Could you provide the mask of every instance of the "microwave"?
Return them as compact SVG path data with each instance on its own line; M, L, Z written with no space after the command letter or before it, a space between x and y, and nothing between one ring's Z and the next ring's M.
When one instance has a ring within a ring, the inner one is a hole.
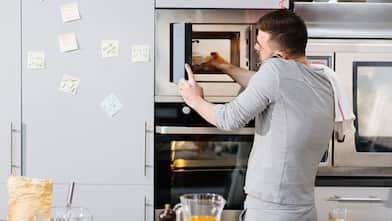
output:
M250 10L184 9L156 9L155 46L155 100L158 102L169 100L169 101L182 102L181 98L177 91L177 83L179 79L187 77L183 64L187 63L191 65L195 75L195 79L204 90L204 94L208 99L222 102L238 95L241 90L240 85L232 80L228 75L218 71L204 68L201 64L209 59L210 53L215 51L220 53L227 61L240 67L250 70L256 71L258 67L257 55L254 49L254 45L256 41L256 30L255 25L257 21L268 10Z

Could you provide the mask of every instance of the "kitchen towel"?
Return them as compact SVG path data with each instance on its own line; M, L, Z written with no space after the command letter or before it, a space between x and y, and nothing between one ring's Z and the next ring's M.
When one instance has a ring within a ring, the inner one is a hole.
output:
M349 103L347 95L344 92L335 72L327 66L320 64L311 64L312 68L318 73L322 73L326 75L332 86L334 94L335 112L335 127L334 125L335 136L338 142L344 142L345 136L348 134L352 134L355 132L355 128L353 122L355 119L355 114L354 116L352 105Z

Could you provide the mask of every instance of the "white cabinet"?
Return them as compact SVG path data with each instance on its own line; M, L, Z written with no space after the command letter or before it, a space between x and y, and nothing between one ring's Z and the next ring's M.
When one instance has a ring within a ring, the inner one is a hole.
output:
M45 51L47 68L36 70L26 68L26 59L22 59L22 105L25 175L32 177L48 177L53 179L55 183L67 183L72 179L79 183L88 184L145 184L152 185L153 173L152 169L153 159L153 135L150 131L153 127L154 77L154 0L137 2L117 0L110 1L96 0L93 5L88 1L77 2L82 19L64 24L60 15L61 1L36 1L24 0L22 6L23 15L22 58L27 57L28 51ZM75 33L80 50L64 53L60 52L58 38L61 33ZM101 108L100 103L112 92L122 104L122 109L111 118ZM64 74L74 76L80 79L79 87L76 95L65 94L58 90ZM119 56L103 59L101 55L101 40L118 40L120 45ZM133 63L131 57L131 47L139 44L147 46L149 56L146 62Z
M95 0L93 6L88 2L78 2L81 20L63 24L60 13L61 1L1 0L0 5L0 23L2 30L0 37L1 54L0 79L1 84L0 91L1 110L0 121L0 220L6 219L7 195L6 183L11 167L11 148L14 157L12 163L18 166L23 165L23 175L40 178L52 178L55 183L54 205L63 205L65 200L67 185L57 185L57 183L67 183L74 179L77 183L74 203L91 209L97 220L152 220L153 184L153 139L154 63L154 1L126 2L119 0L110 1L109 6L105 0ZM80 88L75 96L61 93L58 89L64 74L80 77ZM119 113L110 118L100 107L102 100L113 92L123 105ZM60 33L75 33L79 50L67 53L60 53L58 38ZM120 44L120 56L105 59L101 58L101 40L118 40ZM46 63L46 69L27 69L27 55L29 51L44 51ZM135 45L146 45L149 53L146 63L133 63L131 57L131 48ZM18 168L17 175L22 172ZM12 134L11 121L14 129Z
M181 0L156 0L156 8L227 8L231 9L238 8L251 9L276 8L280 8L280 0L266 0L262 1L258 0L230 0L222 1L200 0L189 0L185 1ZM288 7L288 0L282 1L282 3L284 6Z
M0 26L2 31L0 37L0 47L2 52L0 54L0 108L1 106L0 113L0 220L6 220L7 214L7 187L6 189L7 178L11 170L11 164L13 164L20 166L20 137L20 132L11 130L11 122L14 129L20 128L20 89L19 85L20 81L20 16L19 9L20 5L19 1L11 0L2 0L0 3ZM18 175L21 171L17 169L15 171ZM11 150L13 154L12 163L11 162Z
M373 188L367 187L316 187L316 205L318 213L318 221L328 221L328 211L333 208L350 208L353 212L353 220L358 221L392 221L392 188L383 188L377 187Z
M13 128L16 129L20 128L20 73L20 24L19 1L11 0L2 0L0 3L0 26L2 30L0 37L0 47L2 52L0 54L0 80L1 84L0 89L0 107L1 105L0 115L0 183L6 182L6 178L10 174L11 160L11 148L13 155L13 164L20 166L20 158L16 157L20 155L20 137L18 132L11 132L11 123L13 124Z
M7 192L6 183L0 183L0 221L5 220L6 220L7 216L7 209L8 201L7 196L8 196Z
M74 192L73 206L87 207L94 216L94 221L105 221L109 220L128 221L136 220L139 221L153 221L153 207L152 203L153 201L152 186L122 185L80 185L76 184ZM52 204L56 207L60 206L64 206L67 194L68 185L54 185Z

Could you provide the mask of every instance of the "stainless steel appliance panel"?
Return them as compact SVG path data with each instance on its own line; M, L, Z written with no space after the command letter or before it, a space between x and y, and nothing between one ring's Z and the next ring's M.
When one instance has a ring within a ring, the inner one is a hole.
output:
M354 83L354 67L356 63L367 62L390 62L392 58L392 53L387 53L392 50L392 40L362 39L310 39L308 44L307 53L311 55L321 55L331 53L334 57L333 61L338 80L342 83L342 87L349 100L355 109L354 91L359 90ZM392 176L392 155L390 152L360 151L357 147L355 134L346 136L343 144L334 140L333 149L333 161L331 167L319 168L318 175L321 176L365 176L369 177ZM369 127L373 124L368 115L359 113L357 117L359 122L366 123ZM363 67L358 69L360 74L369 74L370 68L374 73L379 70L371 67ZM360 111L365 113L373 110L374 106L370 105L361 105ZM371 96L371 92L360 86L361 98ZM379 89L373 80L368 82L362 80L362 84L373 84L376 92ZM384 118L388 121L388 116Z
M367 136L390 137L387 127L383 128L392 118L387 114L392 112L388 105L390 90L384 86L392 84L391 78L384 74L392 72L392 66L386 66L381 69L375 64L383 62L392 62L392 53L371 53L372 48L385 47L381 45L370 45L366 52L344 52L336 54L336 70L338 75L344 83L344 88L347 93L351 103L353 104L357 113L356 128L356 134L348 135L343 143L335 142L335 166L363 167L392 167L392 152L388 151L381 152L370 149L366 152L358 146L359 144L358 136ZM357 66L358 62L370 62L368 66ZM392 45L389 45L389 50L392 49ZM387 48L383 49L388 52ZM357 82L354 83L355 77ZM356 92L356 97L353 96ZM381 131L377 130L384 129Z

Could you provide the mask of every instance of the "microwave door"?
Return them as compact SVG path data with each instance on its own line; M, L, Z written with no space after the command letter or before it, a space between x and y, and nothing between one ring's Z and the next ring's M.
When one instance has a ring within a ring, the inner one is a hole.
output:
M186 71L184 67L184 63L192 64L192 24L188 23L171 23L170 26L171 37L170 40L170 47L171 51L170 56L170 82L177 83L182 78L187 79L187 74L185 74Z

